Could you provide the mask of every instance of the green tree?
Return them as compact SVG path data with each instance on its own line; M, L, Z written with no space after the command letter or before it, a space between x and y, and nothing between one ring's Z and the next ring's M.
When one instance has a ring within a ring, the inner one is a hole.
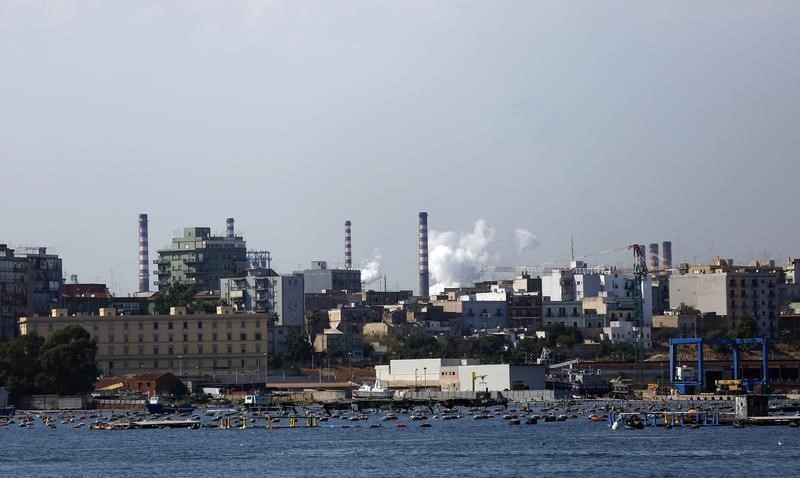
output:
M287 336L286 343L286 350L284 354L287 360L293 364L297 361L302 361L309 360L313 351L308 335L303 332L296 332Z
M42 391L46 393L55 393L61 395L70 395L87 393L93 390L99 373L98 367L95 359L97 350L96 341L81 327L74 325L58 330L50 336L41 349L41 364L43 375Z
M279 321L280 320L279 315L277 312L269 312L267 316L267 322L268 326L272 327L276 325Z
M732 338L750 338L757 337L757 325L755 319L749 315L745 314L737 320L732 334Z
M32 333L16 337L6 342L0 343L0 383L15 395L33 394L39 391L37 384L46 381L42 373L41 355L43 346L45 342L43 338L36 333Z
M193 311L195 307L196 286L192 285L180 283L173 283L166 291L158 294L155 301L154 308L157 314L164 315L168 314L171 307L186 307L189 312Z

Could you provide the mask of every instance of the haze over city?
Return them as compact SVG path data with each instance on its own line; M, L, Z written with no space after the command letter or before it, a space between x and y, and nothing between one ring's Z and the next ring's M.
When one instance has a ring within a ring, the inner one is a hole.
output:
M119 295L137 290L137 214L149 213L151 255L186 226L207 226L223 232L226 217L233 217L249 248L271 250L274 268L284 273L306 267L311 260L343 261L342 224L353 221L353 263L387 278L389 288L417 289L417 212L430 213L432 275L483 265L537 264L570 257L570 236L574 234L576 255L637 243L672 240L677 261L703 262L716 255L744 261L769 257L782 262L795 251L798 224L792 220L800 144L798 2L673 2L657 5L626 2L203 2L163 1L121 2L16 0L0 3L0 177L6 199L0 243L49 246L64 259L64 271L87 281L105 282Z

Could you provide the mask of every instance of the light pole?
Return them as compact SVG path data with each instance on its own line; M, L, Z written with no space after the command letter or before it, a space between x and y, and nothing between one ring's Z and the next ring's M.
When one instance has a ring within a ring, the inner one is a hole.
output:
M416 367L415 369L415 377L414 390L416 393L417 385L418 374L418 370Z
M350 383L353 379L352 368L352 352L348 352L349 366Z
M268 378L268 372L267 368L268 366L268 362L267 353L265 352L263 353L264 359L264 368L265 372L264 381L265 385L266 385Z
M423 367L424 375L424 387L427 388L427 367Z

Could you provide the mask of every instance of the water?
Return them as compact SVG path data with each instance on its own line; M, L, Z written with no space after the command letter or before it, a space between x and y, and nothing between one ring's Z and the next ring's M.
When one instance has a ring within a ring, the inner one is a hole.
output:
M479 422L468 418L450 421L428 420L432 428L419 428L419 423L400 416L407 429L395 429L396 422L379 422L376 416L352 429L355 423L337 420L323 423L317 429L250 429L246 430L184 429L96 431L60 425L52 430L38 423L34 428L0 427L0 477L50 476L57 477L108 476L119 477L180 476L269 476L296 477L335 475L373 477L416 476L572 476L795 476L800 451L800 428L776 427L725 427L624 430L613 431L604 423L593 423L583 418L560 422L513 426L497 417ZM383 428L368 428L371 423L381 423Z

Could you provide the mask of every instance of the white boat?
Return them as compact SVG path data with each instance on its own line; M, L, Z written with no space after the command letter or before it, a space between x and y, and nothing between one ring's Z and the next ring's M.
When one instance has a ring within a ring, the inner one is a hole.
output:
M393 398L395 391L381 386L377 378L373 386L365 383L358 389L353 391L353 398L362 399L389 399Z

